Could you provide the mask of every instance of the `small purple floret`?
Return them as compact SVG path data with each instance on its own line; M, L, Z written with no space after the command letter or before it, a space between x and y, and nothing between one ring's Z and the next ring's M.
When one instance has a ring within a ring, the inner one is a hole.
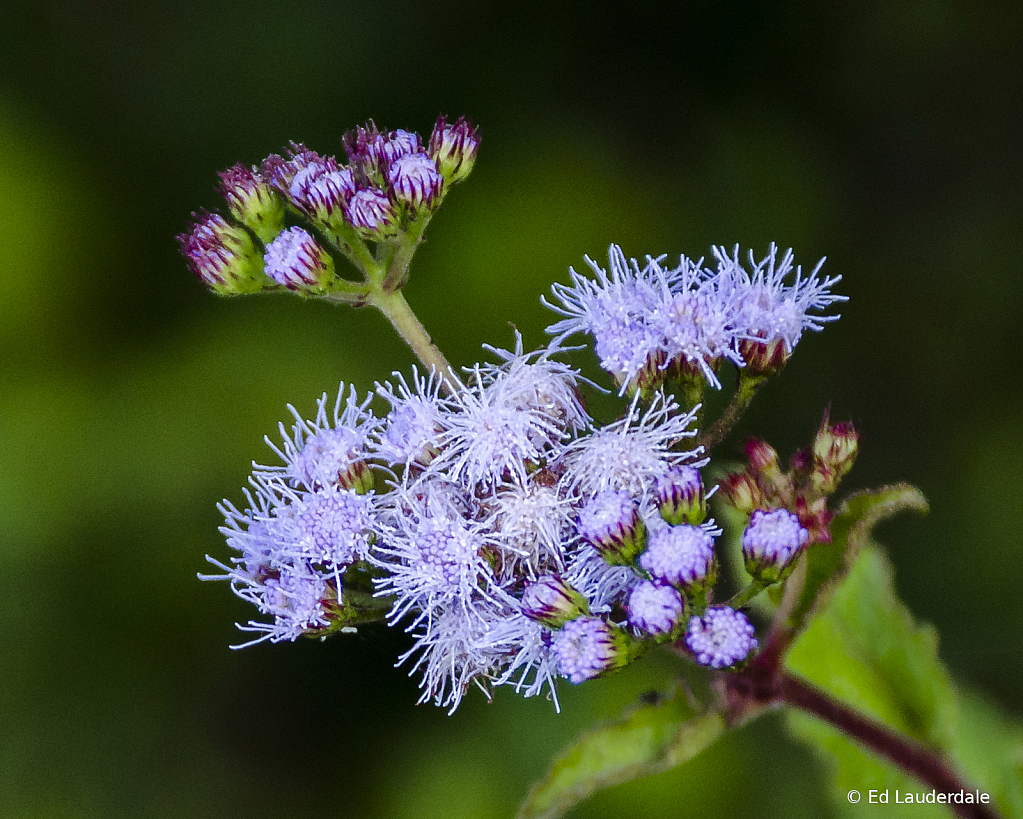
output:
M628 616L630 625L654 635L669 633L679 621L683 612L683 602L680 593L670 586L658 585L649 581L642 581L634 587L630 593L627 606Z
M610 668L614 662L616 650L613 627L596 617L581 617L566 623L564 628L554 637L553 649L558 661L558 672L575 684L595 677Z
M266 275L277 283L293 290L324 284L330 272L324 260L324 254L311 235L300 227L293 227L284 231L272 242L267 246L264 261Z
M439 195L443 185L443 177L438 173L436 163L424 153L410 153L398 157L389 166L387 178L394 196L398 201L406 204L415 209L425 206L429 207Z
M758 510L754 511L749 524L742 536L742 547L745 560L781 567L788 563L807 542L809 535L807 530L801 525L797 516L785 509L778 508L770 511Z
M743 613L726 606L710 607L702 617L692 617L687 630L686 643L695 656L698 663L715 668L723 668L745 660L758 645L752 625Z
M661 526L651 530L648 537L647 548L639 557L639 565L647 571L654 580L673 585L688 585L704 580L708 575L714 558L713 539L704 529L690 525Z
M377 189L363 189L357 191L351 198L348 204L347 214L349 222L357 229L363 232L373 234L386 232L395 223L395 215L390 201L384 193Z

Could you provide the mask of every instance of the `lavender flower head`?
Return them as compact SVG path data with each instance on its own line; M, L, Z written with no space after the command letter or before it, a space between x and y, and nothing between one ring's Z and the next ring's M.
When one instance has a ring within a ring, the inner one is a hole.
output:
M660 258L648 257L642 268L636 259L627 260L619 247L612 245L609 251L610 274L586 256L597 279L590 279L571 269L572 285L555 284L551 290L558 303L542 302L564 318L547 328L557 344L579 332L590 334L601 366L614 376L622 391L655 389L671 371L700 373L712 387L721 388L715 370L722 358L744 367L743 350L770 359L770 355L752 348L778 343L790 355L804 330L817 330L839 316L815 314L846 298L829 292L841 277L818 277L823 259L807 277L794 265L791 249L778 262L776 245L771 245L768 255L759 262L750 254L751 274L739 262L738 246L730 257L723 248L713 248L719 265L714 272L703 267L703 259L694 262L682 255L678 268L664 269Z
M705 582L712 571L714 560L713 539L706 529L684 524L677 526L662 525L652 528L648 536L646 549L639 557L639 564L655 581L681 587Z
M807 542L810 533L800 524L799 518L788 510L779 508L769 511L758 509L753 512L749 524L742 535L742 549L745 562L752 575L758 575L768 572L776 574L793 560Z
M280 233L278 237L266 247L264 258L266 275L276 283L293 290L301 290L322 288L333 276L333 262L308 232L299 227L293 227Z
M334 484L364 492L372 488L373 480L369 465L368 444L379 428L379 422L368 408L371 396L359 403L354 386L346 393L342 382L332 409L328 415L328 397L325 392L317 402L317 412L314 419L306 420L292 405L287 406L295 418L290 434L282 423L279 427L283 441L283 450L267 438L266 442L284 462L284 466L257 466L257 474L283 474L293 486L300 486L310 490Z
M837 320L839 315L813 315L810 311L822 311L837 302L847 301L847 297L830 293L830 288L841 280L841 276L820 278L818 274L825 260L821 259L807 277L800 266L794 266L794 257L791 249L786 250L779 261L777 245L772 243L766 256L758 263L751 250L748 258L753 272L746 273L739 260L739 247L735 246L730 256L724 246L712 249L718 261L719 274L737 283L738 305L741 317L740 334L744 338L766 342L781 341L790 354L805 330L820 331L825 323ZM791 276L795 277L790 285L785 282Z
M686 644L693 653L698 663L715 668L723 668L743 661L758 645L752 625L743 613L726 606L710 607L702 617L691 617L687 631Z
M554 638L553 649L557 659L559 673L575 684L596 677L615 666L622 651L620 630L601 619L593 617L581 617L568 622Z
M670 586L658 585L649 581L642 581L633 588L629 595L627 606L629 624L655 636L670 633L682 618L683 610L683 600L678 591Z

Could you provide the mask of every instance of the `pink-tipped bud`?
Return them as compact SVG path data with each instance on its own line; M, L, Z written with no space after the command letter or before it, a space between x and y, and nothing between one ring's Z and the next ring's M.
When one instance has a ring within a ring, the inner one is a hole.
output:
M740 340L739 347L739 352L746 365L746 372L755 376L772 376L781 371L791 354L791 350L787 349L783 339L777 338L766 342L757 340L745 339Z
M777 451L762 439L754 437L748 440L745 446L745 452L750 464L750 472L761 486L768 492L772 489L780 494L787 490L789 483L781 469Z
M813 479L814 487L824 494L829 494L835 491L841 479L852 467L858 451L858 434L851 423L828 424L826 418L817 434L813 447L814 469Z
M757 483L748 472L729 473L719 484L722 495L740 512L749 515L755 510L765 505L765 499L762 492Z
M192 272L209 288L220 295L233 295L259 291L271 283L263 273L263 261L247 231L230 224L218 214L209 213L201 215L193 214L196 220L191 232L177 237L183 253Z
M432 133L429 144L429 154L436 161L439 171L451 185L466 178L471 171L474 164L479 143L478 129L473 127L471 122L462 116L453 124L447 124L445 116L440 116Z
M284 206L279 195L262 177L257 169L238 164L220 173L220 189L227 201L231 213L237 220L251 229L264 242L270 241L284 228Z
M822 497L809 501L804 497L797 497L795 505L795 512L799 519L800 523L809 533L808 544L821 543L830 543L832 538L830 530L830 524L835 514L827 509L827 497Z

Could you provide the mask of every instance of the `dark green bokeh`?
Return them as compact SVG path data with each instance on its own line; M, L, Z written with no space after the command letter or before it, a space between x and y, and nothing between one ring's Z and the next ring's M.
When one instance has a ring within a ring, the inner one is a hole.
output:
M195 209L218 206L213 173L237 161L253 163L294 138L321 152L340 152L339 134L371 116L381 125L428 131L438 113L472 115L485 136L474 176L450 195L415 262L407 296L453 362L472 364L482 343L512 344L511 322L536 347L550 318L537 301L552 281L616 241L630 254L706 254L712 242L764 250L775 239L808 265L824 254L850 300L841 322L805 339L784 375L760 397L738 432L763 434L785 454L809 439L825 407L862 430L862 453L850 486L912 481L932 500L932 515L885 525L901 593L917 615L939 626L945 658L958 677L1018 712L1023 708L1018 517L1023 479L1021 391L1023 211L1020 159L1023 13L1018 3L895 2L863 5L708 3L632 9L550 4L544 11L497 3L82 3L5 3L0 13L0 546L5 568L0 617L0 814L13 817L353 816L506 817L553 752L582 728L672 675L668 658L653 659L615 678L563 690L564 713L501 690L492 706L473 694L454 717L416 702L416 683L390 667L405 640L381 627L328 641L227 651L249 610L222 586L196 582L205 554L225 555L215 500L239 500L251 460L271 457L261 441L293 403L304 412L343 378L363 390L413 361L378 315L281 298L214 299L187 272L173 241ZM680 771L610 791L577 811L577 816L826 815L826 771L770 719L748 726Z

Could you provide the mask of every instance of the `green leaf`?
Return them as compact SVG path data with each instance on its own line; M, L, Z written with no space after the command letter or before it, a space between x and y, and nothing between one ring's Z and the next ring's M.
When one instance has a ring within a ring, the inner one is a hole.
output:
M937 635L931 626L917 623L896 596L891 564L879 546L858 543L860 555L841 586L834 591L829 606L817 615L792 648L786 666L847 704L949 756L968 784L987 792L1007 815L1023 818L1020 767L1023 762L1023 746L1019 731L988 711L986 721L983 710L972 701L960 716L955 690L937 652ZM890 791L890 805L870 804L871 815L905 811L905 805L894 805L894 790L920 792L931 790L824 723L799 712L789 714L788 727L835 763L838 813L851 815L862 809L870 790ZM913 817L946 817L948 810L938 805L913 805ZM845 795L854 788L863 795L860 805L850 805ZM850 543L860 535L850 531Z
M535 785L519 810L518 819L553 819L600 789L669 770L689 760L716 740L725 730L725 719L717 712L696 712L680 690L676 690L671 696L657 703L638 706L617 720L600 726L582 736L556 759L545 778Z
M960 715L955 740L952 747L952 754L959 767L973 782L982 783L1007 819L1023 819L1023 726L1011 719L995 705L987 702L972 692L959 690Z
M906 483L854 494L842 504L831 524L832 543L813 545L807 552L804 567L798 567L791 580L797 582L801 574L805 577L798 599L788 617L789 628L796 633L802 630L813 617L827 606L833 593L854 563L861 548L867 541L874 526L882 520L906 509L926 512L928 508L926 500L920 491Z

